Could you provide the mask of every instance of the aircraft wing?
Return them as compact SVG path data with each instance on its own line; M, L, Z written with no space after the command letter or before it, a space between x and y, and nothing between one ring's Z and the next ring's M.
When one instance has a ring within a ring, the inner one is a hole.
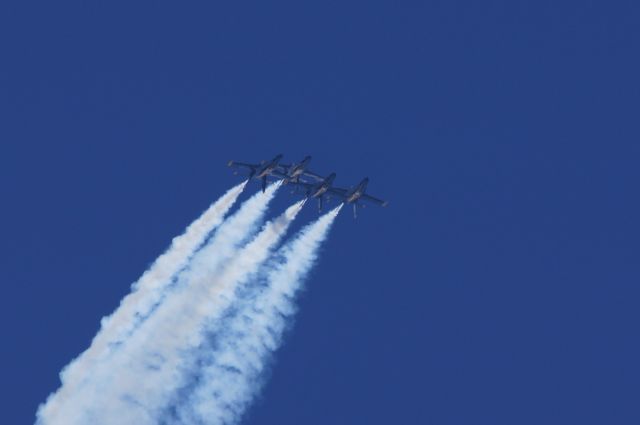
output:
M292 181L290 184L301 187L308 190L309 189L310 189L315 186L312 184L300 181Z
M278 164L277 168L274 171L274 173L282 176L287 178L288 173L293 165L287 164ZM318 181L324 181L325 177L311 171L305 169L302 174L303 176L310 177Z
M345 198L348 192L348 190L346 189L335 187L330 187L328 190L328 192L339 196L343 198Z
M376 203L384 207L388 205L388 201L384 201L374 197L367 194L363 194L361 197L362 200L366 200L367 201Z
M271 175L277 178L278 179L284 179L288 177L286 171L283 171L277 168L272 171L271 170Z
M324 177L319 175L309 170L304 170L303 173L304 176L307 176L312 178L318 181L322 181L326 178Z
M230 162L229 160L228 166L233 167L243 167L247 168L254 169L258 168L260 166L257 164L252 164L234 161L232 159Z

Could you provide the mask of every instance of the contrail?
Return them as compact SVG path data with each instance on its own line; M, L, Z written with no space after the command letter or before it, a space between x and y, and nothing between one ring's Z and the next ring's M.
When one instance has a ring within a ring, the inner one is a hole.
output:
M193 254L211 232L221 224L224 217L247 185L246 180L229 190L206 210L202 215L189 225L183 234L173 239L171 245L132 286L132 292L123 298L118 308L111 315L101 319L101 327L88 349L71 362L61 373L62 386L57 395L61 400L69 392L75 390L77 386L86 376L93 364L120 344L140 323L160 300L163 292L177 272L186 266Z
M265 225L257 235L243 247L239 247L251 234L278 186L272 184L264 194L258 194L245 203L238 212L224 223L207 245L195 255L190 265L180 273L170 292L149 318L122 345L107 362L92 370L90 379L71 399L57 409L47 409L49 403L38 413L41 424L157 424L176 389L182 386L185 372L190 372L188 361L203 342L203 332L210 323L220 317L235 301L234 295L235 288L254 275L284 234L299 210L302 202L295 204L279 217Z
M204 223L208 222L216 226L221 225L207 245L193 256L193 251L181 257L184 261L175 261L173 271L183 271L172 278L172 273L167 266L169 259L178 259L178 255L173 254L161 256L150 269L154 269L157 264L161 264L162 273L145 273L135 286L139 293L143 288L148 298L136 297L145 301L138 304L126 303L129 320L117 319L124 324L121 328L116 328L119 332L109 334L121 337L118 343L126 342L125 336L131 336L130 331L142 325L141 318L150 313L166 295L168 291L188 284L183 275L189 271L197 260L203 257L211 257L213 249L215 259L210 263L218 263L233 255L233 250L252 233L264 216L268 205L280 185L276 183L268 186L264 193L258 193L242 204L241 209L220 225L225 214L245 186L245 182L230 190L203 215L206 220L199 220L198 225L189 227L186 233L190 237L181 239L172 245L197 248L210 232L203 231L198 238L193 230L205 228ZM64 414L57 414L60 408L67 406L72 409L75 404L69 397L76 397L83 392L89 378L93 379L96 374L96 364L104 369L109 367L110 361L106 353L113 354L109 347L113 347L108 338L100 337L105 343L102 352L90 349L91 357L82 355L68 366L61 374L62 387L49 397L46 403L39 408L38 417L51 421L55 418L60 418L61 423L66 423ZM144 278L152 275L159 275L165 280ZM210 209L221 213L218 219L216 214L210 214ZM193 257L190 265L184 266ZM120 308L114 315L120 315ZM181 248L180 252L188 252ZM130 332L122 331L127 328Z
M333 222L342 206L341 205L304 228L293 241L283 247L265 272L266 284L258 285L233 317L224 324L224 330L211 342L212 346L205 344L197 353L200 357L191 365L195 370L192 383L183 389L172 402L174 407L165 411L165 423L220 425L236 424L261 387L265 371L271 360L273 353L281 343L282 336L295 311L295 296L308 272L317 259L319 246L324 241Z

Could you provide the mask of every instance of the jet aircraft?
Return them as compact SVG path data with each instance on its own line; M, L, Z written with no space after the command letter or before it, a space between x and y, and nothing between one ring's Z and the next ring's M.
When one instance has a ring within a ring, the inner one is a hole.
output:
M270 161L263 161L259 164L252 164L233 161L229 161L228 166L248 168L250 170L249 179L253 178L260 179L262 183L262 191L265 191L268 177L282 180L285 184L290 183L296 187L305 189L307 198L317 198L321 210L324 198L329 198L333 195L337 196L344 203L353 205L354 217L357 217L357 206L365 207L364 201L375 203L384 207L389 203L365 193L369 180L365 177L357 186L347 189L332 186L337 173L332 173L325 178L309 170L308 167L311 157L307 156L301 162L288 165L280 164L283 155L279 154Z
M336 176L336 172L332 173L321 181L315 184L299 181L293 184L300 186L306 189L307 198L317 198L319 203L319 209L322 209L323 197L332 187L333 182Z
M277 169L280 167L279 162L282 159L283 155L279 154L270 161L263 161L259 164L252 164L233 161L234 160L229 161L228 166L233 167L244 167L250 169L249 179L254 178L262 180L262 191L265 192L268 176L276 176L277 178L281 178L281 172Z
M376 203L384 207L388 206L388 202L379 199L369 195L366 193L366 189L369 179L365 177L358 185L350 189L344 189L336 187L330 187L327 191L338 196L342 199L344 203L353 205L354 218L357 217L357 207L361 200ZM363 208L366 205L362 204Z
M310 177L317 181L321 181L325 178L321 176L308 170L308 165L311 160L311 156L307 156L299 163L295 163L291 165L280 164L278 168L283 178L283 182L286 184L291 182L292 183L296 183L300 182L300 177Z

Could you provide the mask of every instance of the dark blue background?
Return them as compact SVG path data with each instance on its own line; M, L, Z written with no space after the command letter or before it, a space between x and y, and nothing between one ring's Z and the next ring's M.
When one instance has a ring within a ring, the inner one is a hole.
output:
M347 210L340 215L302 299L296 326L279 355L264 395L249 412L246 424L640 424L639 263L639 33L640 10L635 1L439 1L423 2L322 1L164 2L2 2L0 9L0 148L2 298L1 305L3 424L32 423L36 407L59 385L58 370L88 345L103 315L110 313L144 269L208 204L241 179L224 166L229 159L259 161L283 152L290 161L313 154L313 170L338 173L337 185L348 186L369 175L371 194L390 200L390 207L364 209L355 222ZM283 189L274 204L274 215L295 199ZM307 205L297 225L311 221L318 213Z

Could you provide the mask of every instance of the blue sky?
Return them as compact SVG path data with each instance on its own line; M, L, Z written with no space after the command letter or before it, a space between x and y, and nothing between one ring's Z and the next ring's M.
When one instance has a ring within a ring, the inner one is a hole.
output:
M634 2L469 1L389 2L129 2L8 2L0 4L0 156L3 287L0 320L5 346L0 355L3 372L3 423L32 423L37 405L59 386L58 370L88 345L103 316L111 312L145 268L207 205L240 180L225 166L228 159L259 161L283 152L290 161L312 154L314 171L338 173L336 185L348 186L368 175L370 193L390 201L388 209L366 208L354 222L349 211L342 211L306 288L294 329L279 353L265 392L246 417L246 424L541 424L639 424L638 261L638 202L639 8ZM275 215L297 199L283 189L272 207ZM309 205L299 217L298 227L318 215Z

